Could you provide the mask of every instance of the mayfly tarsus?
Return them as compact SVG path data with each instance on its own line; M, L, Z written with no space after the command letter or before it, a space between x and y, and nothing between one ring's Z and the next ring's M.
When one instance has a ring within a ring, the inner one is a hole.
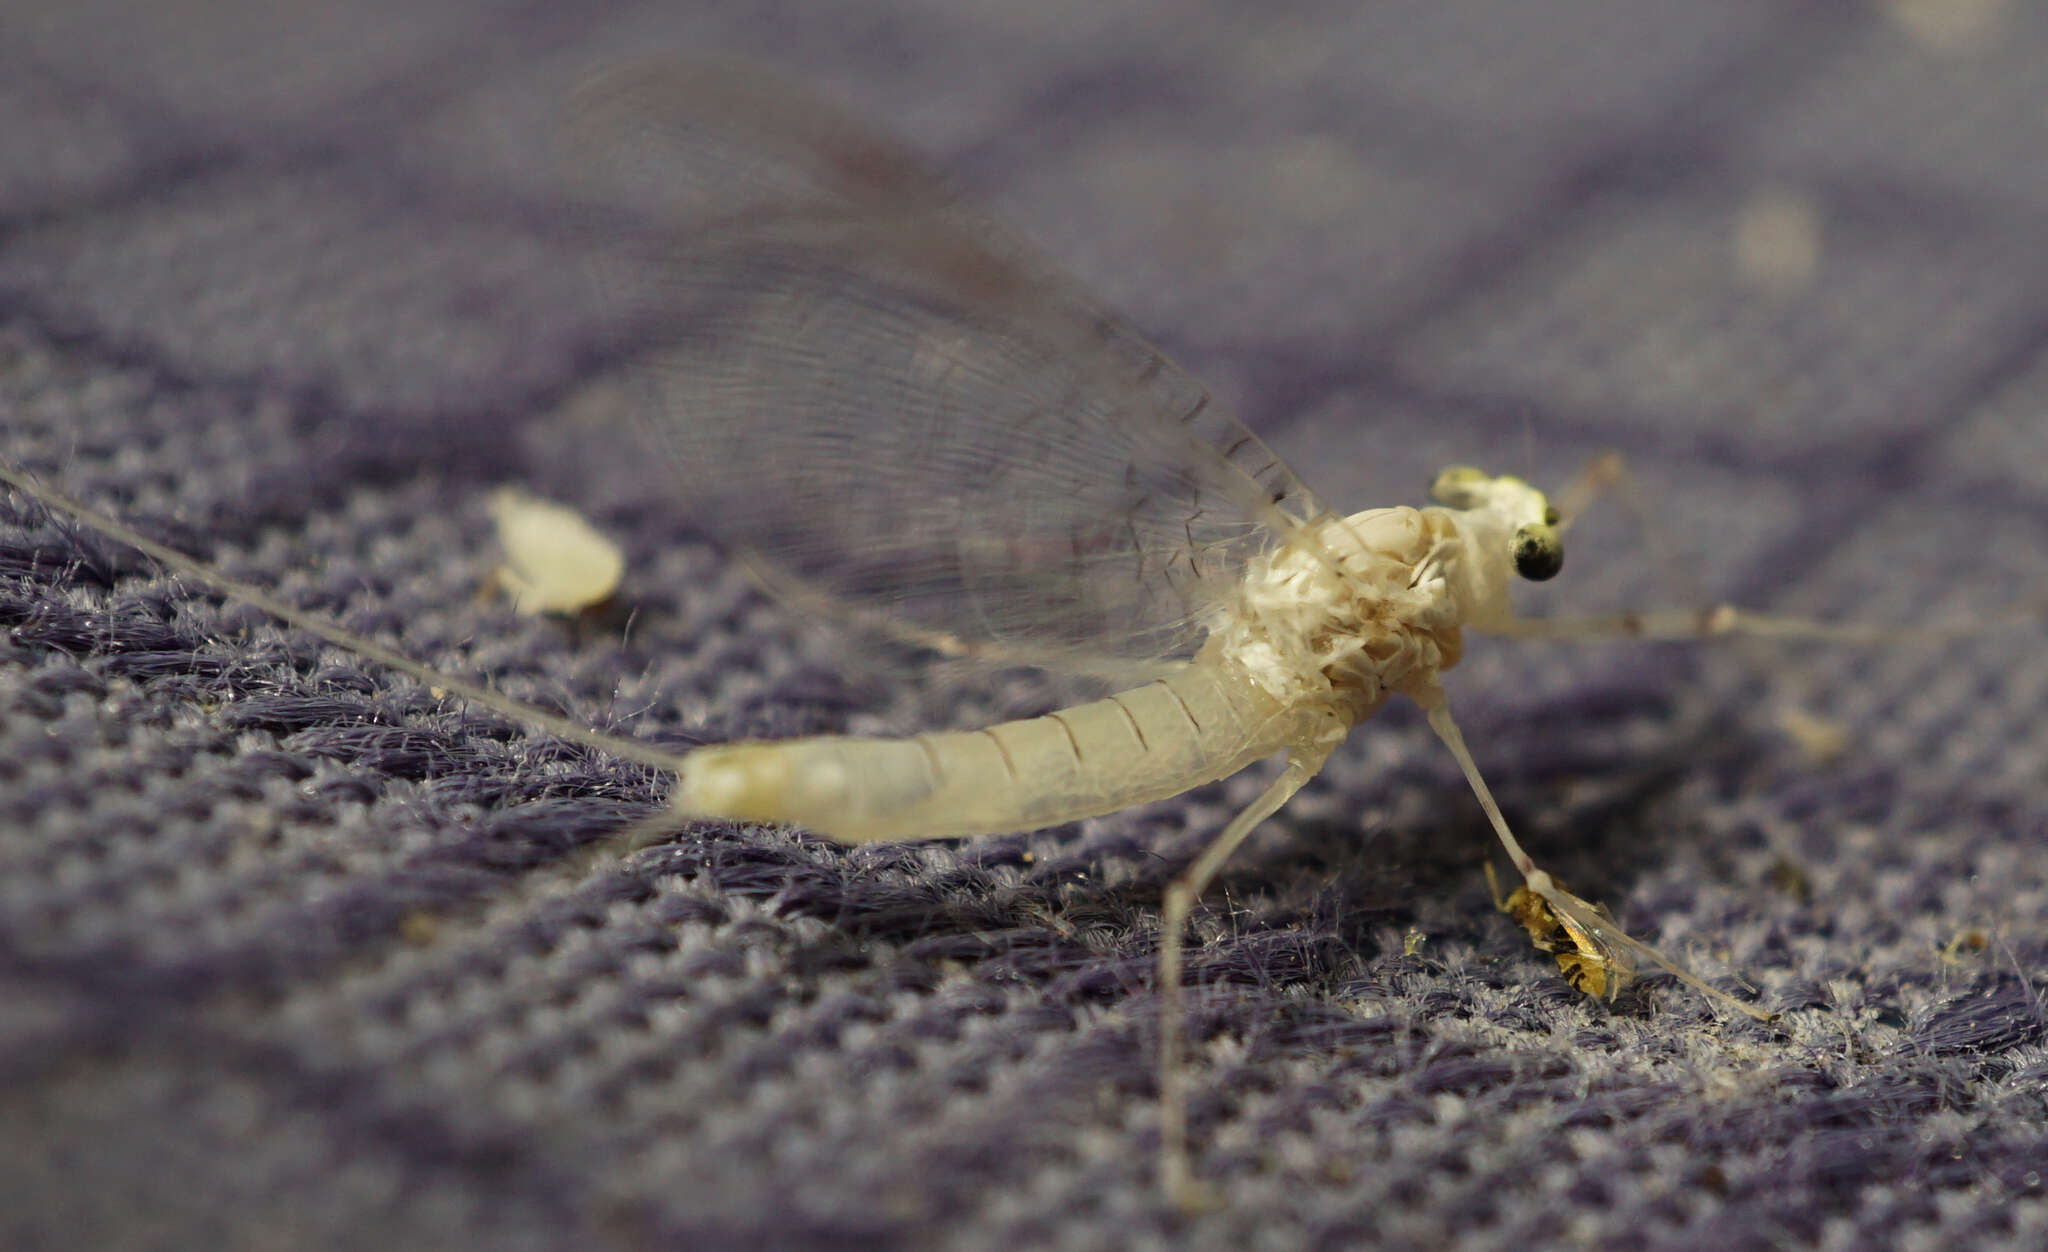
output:
M972 209L896 144L828 105L744 65L664 62L614 70L581 93L572 145L581 205L617 245L606 277L646 344L644 427L666 451L678 503L780 594L956 657L1070 673L1136 676L1123 691L1044 716L899 739L824 737L670 752L523 706L481 684L442 674L163 546L5 464L0 479L198 580L336 643L532 725L675 773L669 809L606 843L617 854L654 842L693 817L792 823L846 843L969 836L1050 826L1174 795L1284 753L1285 768L1174 880L1162 900L1158 956L1161 1182L1176 1200L1190 1194L1181 1031L1181 944L1191 908L1232 852L1318 772L1348 731L1398 694L1414 701L1454 757L1521 878L1516 915L1582 989L1609 994L1646 962L1747 1013L1757 1011L1703 985L1538 868L1510 831L1454 721L1439 677L1461 658L1465 633L1678 636L1737 631L1865 639L1867 632L1712 610L1565 623L1516 619L1508 585L1558 573L1568 518L1520 479L1454 466L1436 478L1432 506L1333 512L1202 387L1003 227Z

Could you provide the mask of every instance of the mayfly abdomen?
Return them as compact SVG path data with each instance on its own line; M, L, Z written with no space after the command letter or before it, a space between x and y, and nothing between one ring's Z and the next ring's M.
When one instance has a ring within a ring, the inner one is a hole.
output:
M1007 722L983 730L929 734L903 739L832 737L704 748L685 757L675 803L686 814L793 823L845 842L967 836L1039 828L1171 796L1231 773L1294 742L1305 713L1285 708L1234 668L1206 657L1153 683L1040 717Z

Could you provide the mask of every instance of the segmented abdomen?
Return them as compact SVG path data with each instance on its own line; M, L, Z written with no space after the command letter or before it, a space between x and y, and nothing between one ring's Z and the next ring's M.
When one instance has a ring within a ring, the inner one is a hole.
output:
M827 737L703 748L686 756L673 802L682 814L793 823L847 843L960 836L1034 829L1164 798L1231 773L1298 740L1307 721L1328 714L1283 706L1235 669L1206 657L1162 679L1102 700L977 731L928 734L905 739Z

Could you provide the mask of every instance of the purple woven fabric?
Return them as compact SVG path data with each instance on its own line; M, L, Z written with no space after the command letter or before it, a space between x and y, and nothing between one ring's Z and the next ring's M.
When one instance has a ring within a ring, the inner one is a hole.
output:
M1492 835L1412 709L1370 723L1226 871L1192 928L1193 1141L1219 1211L1176 1218L1152 1191L1155 912L1162 886L1262 783L1257 773L1142 810L1024 836L846 850L800 832L703 822L628 862L573 875L574 850L662 798L654 772L522 730L166 577L148 561L7 494L0 505L0 1232L8 1248L149 1247L2041 1247L2048 1239L2047 649L2041 625L1921 646L1473 644L1450 689L1479 760L1536 857L1640 934L1785 1016L1777 1029L1731 1019L1661 976L1602 1006L1573 993L1485 892ZM622 331L557 246L536 134L580 75L615 58L664 50L762 57L900 132L1154 335L1338 505L1416 502L1437 467L1464 460L1557 485L1603 449L1627 456L1654 526L1603 503L1532 612L1713 601L1898 623L1983 614L2048 593L2048 19L2036 5L1432 0L1363 6L1000 4L263 4L81 2L0 10L0 453L159 536L429 661L589 722L676 744L899 724L940 697L878 679L669 521L657 481L627 485L577 415L617 379ZM567 498L626 543L632 631L521 618L476 593L495 561L484 496L507 480Z

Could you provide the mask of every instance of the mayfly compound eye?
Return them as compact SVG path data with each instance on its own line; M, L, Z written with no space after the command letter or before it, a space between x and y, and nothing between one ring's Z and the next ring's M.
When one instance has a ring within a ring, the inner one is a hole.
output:
M1562 540L1552 524L1536 525L1523 525L1514 534L1512 556L1515 572L1527 581L1546 581L1561 572L1564 557Z

